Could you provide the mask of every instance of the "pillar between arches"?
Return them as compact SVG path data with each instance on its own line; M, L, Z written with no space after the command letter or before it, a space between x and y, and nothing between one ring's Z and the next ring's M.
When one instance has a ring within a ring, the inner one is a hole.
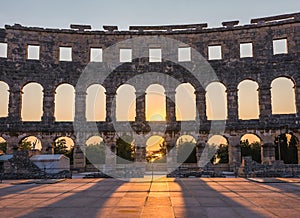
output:
M273 161L275 161L275 147L274 143L267 142L269 143L264 143L262 146L262 163L265 164L272 164Z
M146 120L145 111L146 106L145 102L146 94L144 91L137 91L136 94L137 98L136 96L136 114L135 121L138 122L142 122Z
M42 122L47 123L53 123L55 120L54 114L55 102L55 92L54 92L51 90L43 90L44 95L43 100L43 111Z
M240 141L240 137L238 136L230 136L228 139L229 145L228 143L229 161L229 165L231 169L233 169L238 166L240 166L241 162L241 152Z
M176 91L172 90L167 90L165 91L166 99L166 121L171 122L177 121L176 120L176 108L175 99Z

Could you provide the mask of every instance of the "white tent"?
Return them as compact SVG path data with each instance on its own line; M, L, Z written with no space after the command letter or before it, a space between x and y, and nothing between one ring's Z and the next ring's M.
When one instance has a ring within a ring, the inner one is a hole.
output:
M46 173L57 173L64 170L70 170L70 162L69 158L61 154L53 154L49 155L45 154L47 155L35 155L30 158L31 161L42 170L45 170Z

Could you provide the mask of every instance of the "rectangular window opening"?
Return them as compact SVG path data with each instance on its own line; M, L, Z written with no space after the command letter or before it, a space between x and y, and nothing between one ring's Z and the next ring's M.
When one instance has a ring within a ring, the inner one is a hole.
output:
M103 52L102 48L90 48L90 61L93 62L102 62L103 60Z
M253 44L251 43L241 43L240 46L240 58L254 57L253 56Z
M40 46L36 45L28 45L27 48L27 59L34 60L39 60L40 54Z
M72 61L72 47L59 47L59 61Z
M182 48L178 48L178 61L180 62L184 62L191 61L191 48L189 47L180 47Z
M7 58L7 43L0 43L0 58Z
M132 62L132 49L127 49L128 48L124 49L120 49L120 62Z
M162 62L162 50L159 48L153 48L149 49L149 62Z
M288 52L287 43L287 39L274 39L273 42L273 53L274 55L281 54L287 54Z
M212 46L208 46L208 60L221 60L222 58L222 49L221 45L214 45Z

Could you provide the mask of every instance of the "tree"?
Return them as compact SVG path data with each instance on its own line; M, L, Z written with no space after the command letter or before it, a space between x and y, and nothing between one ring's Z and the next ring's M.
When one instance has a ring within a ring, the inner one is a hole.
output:
M54 154L63 154L67 153L68 149L68 147L66 143L66 140L64 139L59 139L55 141L54 146Z
M286 164L297 164L298 162L298 153L297 148L298 140L292 133L288 134L281 134L276 137L274 143L276 145L275 148L275 156L276 160L284 160L282 161ZM280 149L280 157L279 159L278 145ZM289 134L289 139L288 137Z
M7 143L5 142L1 142L0 145L0 154L2 150L3 153L6 153L7 149Z
M132 138L129 136L125 135L117 139L116 143L117 151L117 163L123 164L132 162L133 160L134 162L135 154L135 149L134 147Z
M254 142L250 144L248 140L249 139L247 139L243 141L242 140L240 144L241 148L241 156L243 157L247 156L251 156L253 160L259 163L261 163L261 146L260 142Z
M62 139L59 139L55 141L54 146L54 154L62 154L66 156L70 159L70 164L73 164L73 157L74 147L73 147L69 149L69 148L66 143L66 141L63 137Z
M221 163L219 164L227 163L229 162L228 147L228 145L222 144L221 143L217 150L215 154L211 160L211 163L216 164Z
M187 141L180 144L178 145L177 152L177 162L180 163L197 163L196 152L196 144L191 141L192 142L187 142Z
M22 151L28 151L32 150L32 143L29 141L28 140L26 137L24 140L22 140L19 146L19 149Z
M93 144L87 146L86 149L86 160L87 164L105 164L105 145L102 141L101 143Z

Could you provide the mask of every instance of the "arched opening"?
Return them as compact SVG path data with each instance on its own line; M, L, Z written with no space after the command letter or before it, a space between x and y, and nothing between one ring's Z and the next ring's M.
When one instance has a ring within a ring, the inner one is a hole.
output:
M166 102L165 89L160 85L156 84L152 84L147 88L146 93L146 120L149 121L165 121L166 117Z
M135 159L135 152L134 139L130 136L123 134L125 135L123 135L117 139L116 143L117 153L117 164L128 164L132 163Z
M86 164L105 164L105 157L106 151L105 153L106 147L102 137L98 136L91 136L86 142L86 148L85 152L86 160Z
M1 137L0 138L0 155L7 153L7 143L5 139Z
M57 122L66 121L72 121L74 120L75 108L75 90L73 86L69 84L61 84L56 88L55 95L55 118Z
M102 86L98 84L94 84L94 85L89 86L87 90L86 103L86 117L87 121L105 121L106 115L106 101L105 88Z
M180 137L179 137L176 143L177 147L177 163L197 163L196 150L196 141L194 137L189 135L184 135Z
M275 137L275 142L274 140L275 148L275 159L283 161L286 164L298 164L298 152L297 147L299 143L299 141L297 137L292 133L284 133Z
M210 120L226 120L227 118L227 99L226 88L222 83L218 82L211 82L206 88L206 103L207 119Z
M8 84L2 81L0 81L0 97L1 101L0 108L0 117L7 117L8 115L9 96L9 88Z
M195 90L193 86L189 83L183 83L185 84L180 84L176 89L175 101L176 103L176 119L179 120L195 120L196 116L196 101Z
M136 112L136 100L135 89L133 86L126 84L120 86L117 90L116 101L116 117L117 121L133 121L135 120Z
M227 139L223 136L219 135L215 135L211 137L210 137L207 143L208 145L208 151L211 163L215 164L227 164L229 161L228 143Z
M259 117L259 104L258 89L259 87L257 83L253 81L249 80L245 80L238 84L238 107L239 119L247 120L250 119L258 119Z
M71 138L64 136L56 139L54 143L54 154L62 154L66 156L70 159L70 164L73 164L73 158L74 146L74 142Z
M240 141L241 151L241 157L251 156L252 160L256 161L256 162L260 163L262 162L261 157L261 141L259 137L254 134L246 134L244 135L243 135Z
M147 162L154 163L166 163L166 154L167 152L165 140L163 137L156 135L149 137L146 143L146 158Z
M40 84L36 83L33 82L28 84L23 87L22 92L23 92L22 99L22 106L21 113L22 121L41 121L41 118L43 114L43 88Z
M40 151L42 150L42 146L41 142L37 137L33 136L29 136L25 138L20 141L19 146L19 150L26 151Z
M272 110L272 114L292 114L296 113L295 94L294 82L291 79L283 77L279 77L272 81L271 86L271 90Z

